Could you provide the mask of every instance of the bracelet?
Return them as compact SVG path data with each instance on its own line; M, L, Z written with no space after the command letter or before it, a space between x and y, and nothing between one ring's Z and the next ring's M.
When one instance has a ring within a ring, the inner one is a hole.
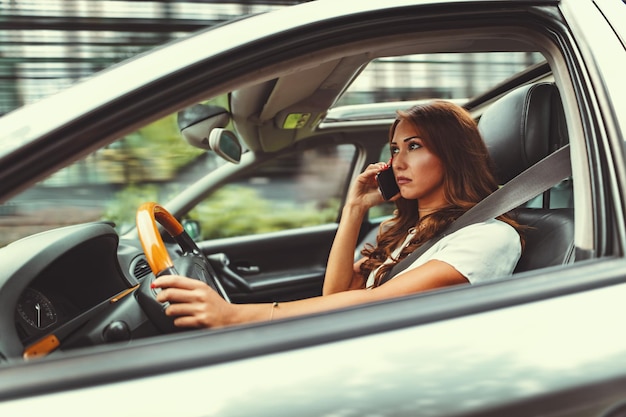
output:
M278 308L279 304L278 302L273 302L271 306L270 317L269 316L269 321L272 321L275 309Z

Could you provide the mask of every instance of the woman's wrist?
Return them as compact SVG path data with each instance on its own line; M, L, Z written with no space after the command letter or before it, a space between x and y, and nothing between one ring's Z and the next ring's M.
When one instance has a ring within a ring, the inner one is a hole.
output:
M342 216L364 216L367 211L368 211L369 207L368 207L362 203L347 201L344 206L342 212Z

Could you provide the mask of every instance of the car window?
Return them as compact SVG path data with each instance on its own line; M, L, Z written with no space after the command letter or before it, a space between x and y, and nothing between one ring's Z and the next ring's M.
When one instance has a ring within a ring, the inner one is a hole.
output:
M356 155L356 147L351 144L333 144L281 156L264 163L250 175L222 187L199 204L189 213L189 217L200 223L200 234L202 239L208 239L239 236L292 229L325 224L337 221L341 204L350 176L354 159Z

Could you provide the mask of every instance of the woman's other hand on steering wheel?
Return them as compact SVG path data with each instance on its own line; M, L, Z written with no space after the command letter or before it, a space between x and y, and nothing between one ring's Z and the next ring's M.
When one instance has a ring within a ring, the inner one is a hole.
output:
M170 304L165 311L166 316L175 317L174 323L177 327L198 328L206 327L211 328L221 327L228 324L228 319L234 315L231 310L234 306L228 303L206 284L198 280L176 275L165 275L157 278L150 287L162 289L156 296L157 301Z

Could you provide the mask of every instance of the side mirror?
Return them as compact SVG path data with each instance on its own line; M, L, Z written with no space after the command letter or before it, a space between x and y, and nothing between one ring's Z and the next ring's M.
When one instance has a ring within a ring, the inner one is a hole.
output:
M242 151L241 145L235 133L229 130L218 128L214 128L209 135L209 143L210 147L217 155L230 162L237 164L240 162Z
M191 238L193 240L194 240L200 237L201 235L200 223L198 221L194 220L185 219L182 221L182 225L184 229Z

